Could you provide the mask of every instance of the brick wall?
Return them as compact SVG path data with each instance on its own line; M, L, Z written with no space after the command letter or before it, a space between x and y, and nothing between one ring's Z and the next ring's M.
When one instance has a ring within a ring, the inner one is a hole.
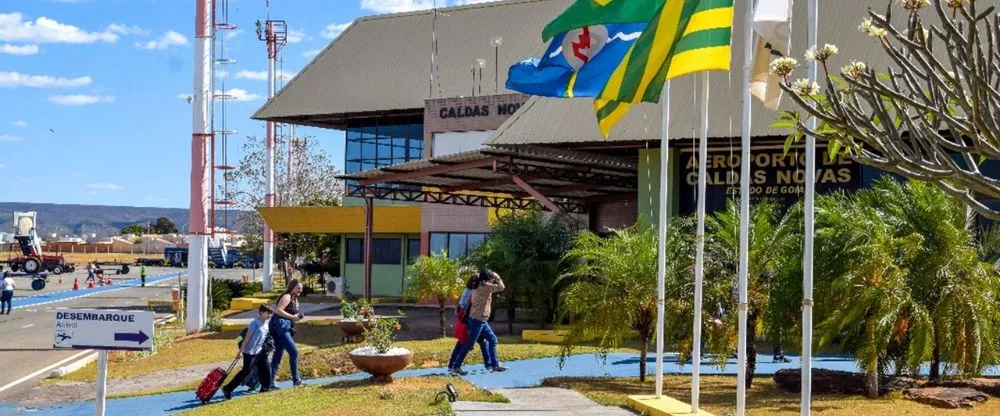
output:
M625 200L602 202L591 207L592 231L599 232L603 232L610 228L622 228L631 226L635 224L637 220L638 210L637 201L634 197Z

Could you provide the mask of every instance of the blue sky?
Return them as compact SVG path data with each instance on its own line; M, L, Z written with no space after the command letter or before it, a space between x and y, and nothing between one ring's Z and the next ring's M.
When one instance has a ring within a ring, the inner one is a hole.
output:
M191 109L184 98L192 89L194 0L8 0L0 3L0 137L0 174L7 180L0 201L70 203L172 207L188 207L190 160ZM271 0L271 18L289 22L289 44L283 49L283 68L289 78L303 67L349 23L359 16L431 8L435 0ZM227 55L237 63L226 68L225 87L238 101L228 103L228 125L239 132L229 147L229 160L239 160L241 143L247 135L263 136L263 123L248 119L266 98L266 50L254 33L254 22L265 17L265 0L229 0L230 21L240 28L235 32L219 32L226 38ZM296 135L317 137L339 168L343 168L344 133L330 130L299 128ZM436 0L437 6L483 2L487 0Z

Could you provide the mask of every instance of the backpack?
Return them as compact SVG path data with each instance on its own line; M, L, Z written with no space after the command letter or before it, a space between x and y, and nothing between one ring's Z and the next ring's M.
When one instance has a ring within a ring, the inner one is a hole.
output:
M273 338L270 333L265 335L264 342L262 348L262 353L269 353L274 351L275 347ZM244 328L241 332L237 341L237 348L239 349L243 343L246 336L249 328Z

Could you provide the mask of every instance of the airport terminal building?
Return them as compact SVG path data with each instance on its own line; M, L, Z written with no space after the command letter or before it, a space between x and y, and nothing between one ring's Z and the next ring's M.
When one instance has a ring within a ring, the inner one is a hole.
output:
M259 208L260 213L276 232L315 232L339 234L342 238L341 271L351 293L362 294L368 272L373 296L397 296L403 292L405 266L416 256L447 249L450 256L460 256L485 240L490 220L507 211L541 204L546 210L573 213L595 232L655 220L658 208L661 107L654 104L636 105L606 140L600 137L590 98L559 99L526 96L504 88L509 65L544 52L541 28L567 7L573 0L510 0L447 8L359 18L254 115L254 119L346 131L345 199L342 207L291 207ZM733 73L712 73L707 203L710 211L723 207L727 198L738 193L739 173L741 51L733 47ZM787 155L782 148L788 131L769 127L776 115L755 102L753 106L752 197L771 198L790 204L802 196L804 153L794 148ZM672 88L670 160L671 182L667 184L671 214L693 213L696 199L695 134L699 122L694 76L675 80ZM820 4L826 21L842 23L821 25L820 40L837 44L844 54L878 65L880 48L865 35L843 27L856 27L866 11L829 2ZM860 188L877 176L876 171L847 160L830 160L822 147L818 152L817 189L822 192ZM805 51L805 31L794 33L793 51ZM733 45L741 45L742 23L736 21ZM795 15L806 16L804 3L796 5ZM735 16L743 16L739 3Z

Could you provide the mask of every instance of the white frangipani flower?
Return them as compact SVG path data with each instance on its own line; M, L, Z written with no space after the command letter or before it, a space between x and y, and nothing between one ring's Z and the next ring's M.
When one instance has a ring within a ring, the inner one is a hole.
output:
M842 68L842 73L847 77L852 79L856 79L865 73L867 69L867 65L863 62L856 61L852 60L850 64L847 65Z
M820 86L815 82L804 78L798 80L794 82L792 88L798 95L806 97L812 97L820 93Z
M790 75L799 65L796 59L789 57L782 57L771 62L769 66L769 73L776 76L784 78Z
M835 54L839 53L839 49L834 45L830 44L826 44L822 47L813 46L807 50L805 55L806 59L811 61L816 60L822 62L827 60Z

